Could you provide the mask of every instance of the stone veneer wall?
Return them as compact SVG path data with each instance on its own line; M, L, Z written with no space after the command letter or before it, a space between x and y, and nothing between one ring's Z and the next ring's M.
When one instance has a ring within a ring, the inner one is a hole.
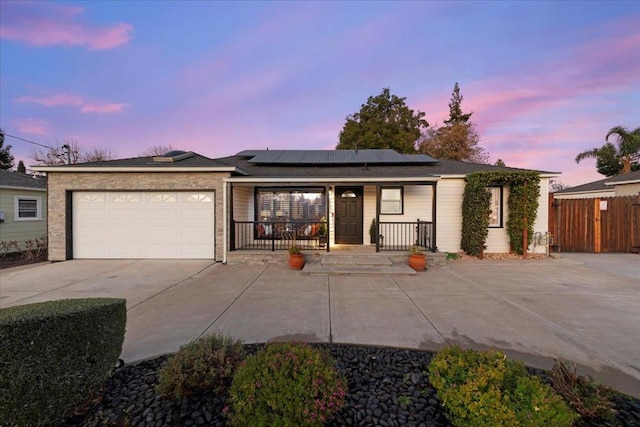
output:
M66 191L84 190L91 191L125 191L130 190L153 191L173 191L188 190L215 191L215 202L216 242L215 255L217 261L222 261L224 243L223 228L223 179L229 176L229 173L215 172L99 172L92 173L48 172L48 229L49 261L62 261L66 259L66 196Z

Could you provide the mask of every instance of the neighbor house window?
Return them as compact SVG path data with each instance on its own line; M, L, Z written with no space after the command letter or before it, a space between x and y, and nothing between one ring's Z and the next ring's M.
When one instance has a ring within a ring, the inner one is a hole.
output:
M380 214L403 214L403 191L402 187L398 187L394 188L382 188L381 191Z
M503 226L502 221L502 215L503 211L502 206L502 197L503 191L502 187L489 187L489 191L491 195L491 202L490 207L491 211L490 216L489 227L496 228L500 228Z
M35 220L41 220L42 218L41 197L36 197L16 196L14 199L14 220L18 221Z

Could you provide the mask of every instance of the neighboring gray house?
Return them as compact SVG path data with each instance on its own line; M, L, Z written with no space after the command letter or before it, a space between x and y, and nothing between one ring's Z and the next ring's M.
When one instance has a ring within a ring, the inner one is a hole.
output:
M553 193L555 199L569 199L592 198L600 198L620 196L640 195L640 170L625 174L622 174L596 181L565 189Z
M9 171L0 169L0 241L7 242L16 241L21 249L25 248L25 241L47 236L47 209L46 178L36 177L22 173Z
M376 250L405 250L415 243L429 250L456 252L460 250L462 223L461 208L466 175L472 172L505 169L490 165L436 159L420 154L401 154L391 150L248 150L229 157L212 159L190 152L174 152L158 157L147 157L61 166L44 166L33 168L48 173L49 207L49 254L51 261L78 258L201 258L225 261L231 252L246 250L285 250L293 241L305 249L328 250L335 244L376 245ZM509 252L509 243L506 228L508 187L491 187L493 210L486 252ZM547 232L549 179L558 173L541 172L541 193L534 231ZM379 239L370 237L369 231L374 218Z

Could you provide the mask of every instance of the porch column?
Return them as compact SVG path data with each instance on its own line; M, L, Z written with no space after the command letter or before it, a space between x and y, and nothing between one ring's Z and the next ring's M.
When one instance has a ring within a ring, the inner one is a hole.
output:
M228 187L227 201L229 216L229 222L228 220L229 227L229 231L228 235L230 252L235 250L235 227L233 205L233 183L227 183Z
M380 252L380 223L379 219L380 215L381 191L381 186L376 184L376 210L375 214L376 228L376 233L374 237L376 246L376 252Z
M330 231L331 227L330 220L330 191L331 185L325 185L325 207L326 229L326 252L330 252Z
M431 251L435 253L437 251L436 236L437 223L436 219L437 211L437 182L434 182L432 186L432 232L431 247Z

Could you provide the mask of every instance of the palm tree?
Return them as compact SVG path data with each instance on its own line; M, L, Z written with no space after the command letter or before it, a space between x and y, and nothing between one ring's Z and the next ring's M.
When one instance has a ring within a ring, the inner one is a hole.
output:
M579 153L575 159L577 163L587 158L596 158L598 161L598 171L607 176L611 176L620 173L625 174L638 167L638 162L640 159L640 127L637 128L630 132L623 126L615 126L607 132L605 139L608 143L601 147L592 149ZM604 165L612 162L612 161L621 165L612 170L603 168ZM616 134L616 146L609 142L609 137ZM612 159L610 160L612 149L616 149Z

